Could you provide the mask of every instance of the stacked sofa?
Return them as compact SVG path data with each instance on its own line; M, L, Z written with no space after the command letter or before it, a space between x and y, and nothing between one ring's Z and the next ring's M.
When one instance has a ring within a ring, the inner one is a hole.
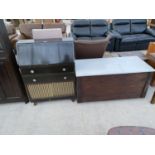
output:
M72 37L73 35L74 40L95 40L104 39L109 35L113 36L112 37L106 51L126 51L143 50L148 48L148 46L149 42L154 41L155 41L155 29L149 28L147 26L147 20L145 19L118 19L112 20L112 23L108 23L106 20L102 19L95 19L89 20L82 19L78 20L74 20L71 27Z
M116 38L115 42L114 51L126 51L143 50L148 48L148 46L149 42L154 41L155 41L155 30L152 29L147 27L147 20L143 19L130 19L132 20L126 19L120 19L122 20L117 19L115 20L113 20L112 23L111 29L113 34L115 34L115 38Z

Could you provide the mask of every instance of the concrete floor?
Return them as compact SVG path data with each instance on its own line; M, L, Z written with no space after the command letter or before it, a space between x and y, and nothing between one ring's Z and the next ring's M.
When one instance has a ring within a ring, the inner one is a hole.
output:
M63 100L39 103L36 107L31 103L25 105L24 103L20 103L0 104L0 134L97 134L101 135L106 134L109 129L116 126L127 125L134 125L140 126L151 127L155 128L155 106L149 103L151 97L154 89L150 87L145 99L116 100L112 101L93 102L89 103L77 104L77 102L72 102L69 100Z

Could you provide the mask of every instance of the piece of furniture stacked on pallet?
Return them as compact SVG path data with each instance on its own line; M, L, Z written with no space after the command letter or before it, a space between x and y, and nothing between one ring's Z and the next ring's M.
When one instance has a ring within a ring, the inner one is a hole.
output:
M10 41L8 37L8 36L3 20L0 20L0 101L1 103L10 102L24 101L27 102L27 98L23 83L22 84L22 79L20 78L20 74L16 63L15 58Z
M147 27L147 20L145 19L116 19L112 21L111 32L112 30L113 35L115 35L115 42L114 51L131 51L142 50L147 49L150 41L155 41L155 30Z
M54 99L67 98L71 98L73 101L75 98L75 89L74 87L75 83L74 60L74 46L72 38L62 38L64 39L58 41L36 42L33 40L23 40L17 42L17 60L24 83L29 97L30 101L36 103L39 101Z
M103 58L93 59L79 60L75 60L75 67L77 82L77 101L79 102L98 101L115 99L119 99L136 98L145 97L146 92L151 80L154 69L142 60L136 56L131 56L133 57L123 57Z
M89 41L90 44L91 40L93 45L96 42L101 42L109 35L111 35L110 28L110 26L107 20L101 19L90 19L92 20L84 19L77 19L79 20L74 20L71 26L71 32L73 37L75 41L80 42L85 41ZM113 51L114 45L114 41L113 37L111 37L106 49L108 50L106 51Z

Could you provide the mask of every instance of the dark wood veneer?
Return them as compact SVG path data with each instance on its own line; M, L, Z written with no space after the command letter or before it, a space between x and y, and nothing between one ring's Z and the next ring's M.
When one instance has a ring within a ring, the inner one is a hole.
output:
M146 92L146 88L147 88L150 81L150 79L148 82L148 78L151 78L152 74L148 73L138 73L136 74L128 74L114 75L102 76L82 77L78 77L77 80L77 98L78 102L96 101L109 100L114 99L118 99L135 98L144 97Z
M27 102L28 99L27 98L24 86L21 79L16 62L14 54L9 41L5 26L2 19L1 21L0 19L0 45L1 43L0 52L0 103L12 102L23 101Z
M72 39L68 41L67 38L61 41L47 42L46 43L42 42L34 42L30 40L29 44L23 41L22 43L20 42L17 43L17 58L20 69L20 73L21 73L26 90L29 97L29 100L35 103L41 101L57 99L70 99L75 100L75 78L74 59L74 55L73 40ZM27 52L28 54L29 52L28 57L25 57ZM38 54L38 51L35 47L40 50Z

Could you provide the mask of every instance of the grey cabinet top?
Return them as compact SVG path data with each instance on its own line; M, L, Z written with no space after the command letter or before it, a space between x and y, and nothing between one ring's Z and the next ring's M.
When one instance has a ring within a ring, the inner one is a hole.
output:
M106 75L124 74L135 73L152 72L154 72L155 70L150 66L138 57L136 56L133 56L129 57L117 57L107 58L89 59L75 60L75 67L76 75L77 77L88 76Z
M74 61L74 46L73 39L71 38L63 38L63 39L59 41L41 42L36 42L33 40L32 39L28 40L21 40L17 42L17 57L16 55L17 62L19 66L45 65L53 64L66 63L70 63Z

